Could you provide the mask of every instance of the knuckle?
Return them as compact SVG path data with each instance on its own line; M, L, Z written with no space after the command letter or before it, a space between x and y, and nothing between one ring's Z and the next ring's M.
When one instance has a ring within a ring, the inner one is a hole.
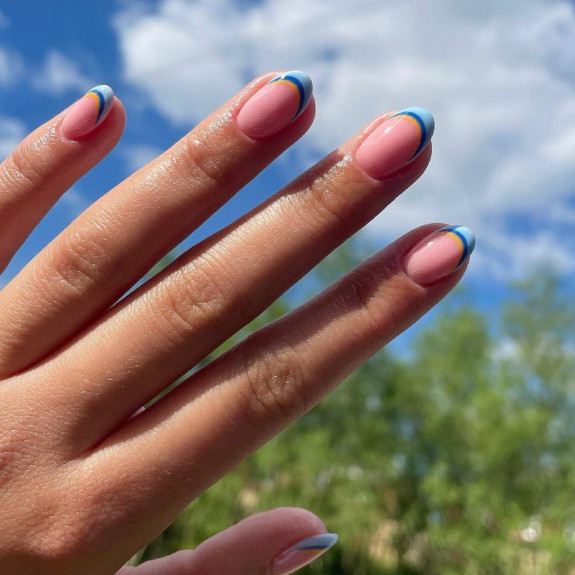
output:
M30 530L22 544L22 550L33 560L42 565L66 565L75 561L96 543L94 535L94 518L74 508L63 507L59 501L64 493L58 492L49 497L50 501L44 501L38 502L38 508L29 511L34 515L35 528Z
M81 234L77 231L70 231L62 241L53 247L51 272L56 276L56 280L68 286L74 290L83 294L91 285L97 288L107 286L109 278L112 259L107 248L102 241L95 239L92 234Z
M233 305L233 287L225 281L226 273L218 270L211 264L207 266L199 264L191 270L186 267L175 270L167 279L157 285L159 293L153 297L157 303L156 312L152 316L157 327L170 341L186 339L210 326L217 327L227 308Z
M379 337L384 326L399 326L405 323L405 304L411 299L400 278L396 277L397 272L393 266L381 272L382 276L370 275L358 273L353 274L346 294L347 308L360 310L362 321L362 333ZM385 276L385 283L381 280Z
M2 419L2 424L0 428L0 486L4 486L15 478L19 477L28 469L38 463L39 455L43 450L48 448L52 438L46 432L46 424L40 417L29 415L15 415L6 414ZM2 400L11 399L10 393L7 397L3 395Z
M296 419L308 411L310 403L306 397L306 386L307 378L302 357L294 347L288 345L270 346L264 341L266 329L259 334L251 337L239 346L240 365L244 383L241 387L240 398L240 409L247 420L257 428L262 422L275 424L283 424Z
M350 206L350 201L348 194L342 193L338 186L334 182L331 174L312 169L300 176L305 192L301 197L306 204L306 211L303 213L307 213L322 221L328 221L338 225L345 222L348 218Z
M73 503L86 498L78 498L68 490L72 484L69 477L64 478L55 470L62 462L54 452L53 438L46 437L46 421L36 422L37 417L12 415L3 418L0 437L0 504L3 510L3 520L0 531L3 549L17 549L19 556L27 558L31 566L67 559L78 555L91 533L86 527L96 509L92 506L81 518L80 507Z
M28 539L23 545L27 555L42 564L46 563L57 564L67 563L85 551L85 542L88 535L78 527L78 522L68 517L66 521L62 523L48 517L41 517L47 508L43 507L36 514L36 529L29 534ZM61 517L64 511L59 507L50 507L53 517Z
M233 177L233 169L231 176L229 168L226 164L226 154L223 154L221 147L213 148L210 142L207 138L199 139L196 137L190 137L183 144L177 153L173 163L181 170L183 170L186 178L192 180L197 183L204 183L211 187L226 188L230 182L230 177Z
M26 516L25 523L29 525L21 538L19 548L30 560L39 564L64 567L73 564L85 555L87 550L101 551L106 542L111 517L103 499L103 491L86 481L78 481L77 475L72 482L69 476L63 477L61 472L54 471L45 479L42 489L36 490L33 498L29 498L25 510Z
M37 161L37 154L31 151L29 147L23 144L11 153L5 161L0 166L0 184L8 190L16 189L14 190L28 189L32 188L40 183L44 176L40 167L42 164Z
M3 489L9 483L16 477L20 476L21 470L33 463L34 457L33 449L31 449L31 442L30 437L26 438L19 433L17 436L13 431L10 430L3 433L2 439L0 443L0 485Z

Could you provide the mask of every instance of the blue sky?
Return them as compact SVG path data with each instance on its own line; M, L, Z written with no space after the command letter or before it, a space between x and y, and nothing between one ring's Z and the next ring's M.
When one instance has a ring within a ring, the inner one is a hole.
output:
M362 232L376 245L382 245L410 229L431 220L468 225L477 233L477 248L464 284L486 310L500 299L508 282L527 276L544 262L572 284L575 268L575 20L572 3L562 0L484 0L475 3L458 0L258 0L250 1L228 0L0 0L0 155L4 157L21 137L75 100L95 84L109 83L128 108L128 128L120 146L97 168L68 192L18 255L8 271L8 277L99 195L174 142L210 111L231 96L255 75L274 69L304 69L314 78L318 117L309 134L220 212L199 232L202 236L250 208L383 111L417 105L429 108L437 119L433 161L424 178Z

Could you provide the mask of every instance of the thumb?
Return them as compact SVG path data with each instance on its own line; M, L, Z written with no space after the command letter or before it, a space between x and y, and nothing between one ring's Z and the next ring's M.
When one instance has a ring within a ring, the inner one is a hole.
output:
M311 512L296 508L279 508L251 516L205 541L194 550L180 551L164 558L147 562L137 567L124 567L115 575L220 575L224 572L228 575L252 575L256 574L277 575L287 575L309 563L333 546L337 539L337 535L326 533L324 523Z

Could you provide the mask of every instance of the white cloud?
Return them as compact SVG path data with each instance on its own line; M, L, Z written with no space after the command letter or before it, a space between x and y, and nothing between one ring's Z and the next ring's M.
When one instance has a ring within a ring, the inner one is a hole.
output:
M90 200L74 186L66 191L66 193L61 196L56 205L57 210L63 208L66 213L66 219L71 222L72 220L76 218L86 209L90 206Z
M160 155L163 151L162 149L148 145L122 145L121 149L121 153L124 157L127 163L127 169L130 174L138 170L151 161Z
M50 50L46 56L45 60L42 67L32 80L33 86L44 93L48 93L59 96L69 90L78 90L82 92L90 88L95 82L93 81L81 71L79 64L75 61L57 50Z
M484 0L480 3L449 0L388 2L377 0L350 2L346 0L264 0L247 4L223 0L164 0L152 6L125 4L115 21L125 66L125 78L161 113L175 124L191 125L228 98L253 76L274 69L302 68L313 77L319 114L307 140L310 149L328 151L373 117L386 110L421 104L433 111L437 121L433 162L424 178L367 228L369 232L388 239L428 220L467 224L478 234L477 256L471 271L496 276L522 273L539 259L549 260L563 272L575 271L575 250L566 249L565 224L572 222L575 173L575 16L571 4L565 0ZM511 229L509 220L530 222L530 227Z
M15 84L23 76L24 67L22 59L18 53L6 46L0 45L0 88ZM0 28L2 28L1 21L1 13L0 16Z
M25 125L18 119L4 116L0 116L0 161L4 160L22 139L26 136L27 132Z

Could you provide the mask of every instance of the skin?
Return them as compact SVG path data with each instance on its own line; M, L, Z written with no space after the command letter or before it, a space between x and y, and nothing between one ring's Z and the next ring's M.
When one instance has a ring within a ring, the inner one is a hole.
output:
M428 225L407 234L349 273L327 291L256 334L196 374L152 408L132 418L138 409L259 313L344 240L368 222L423 174L431 155L430 146L411 164L380 183L365 174L353 160L356 147L386 116L381 117L259 207L185 253L165 271L121 301L113 304L162 256L181 241L310 127L314 114L314 101L294 123L266 141L253 141L238 130L234 118L243 103L275 73L257 79L157 159L104 195L31 261L0 293L0 572L15 574L170 574L231 572L218 565L213 550L239 544L230 534L193 552L192 570L170 557L154 567L120 569L130 556L159 534L191 500L296 418L304 414L358 366L427 311L456 285L464 268L430 286L422 287L406 276L401 260L415 244L442 224ZM89 136L74 143L59 137L61 114L31 134L0 167L0 270L61 194L109 152L121 137L126 113L116 98L109 115ZM252 548L250 570L239 565L233 573L258 572L253 565L268 564L273 554L295 540L323 531L316 518L304 520L298 533L281 531L281 509L277 540ZM235 531L252 542L251 522Z

